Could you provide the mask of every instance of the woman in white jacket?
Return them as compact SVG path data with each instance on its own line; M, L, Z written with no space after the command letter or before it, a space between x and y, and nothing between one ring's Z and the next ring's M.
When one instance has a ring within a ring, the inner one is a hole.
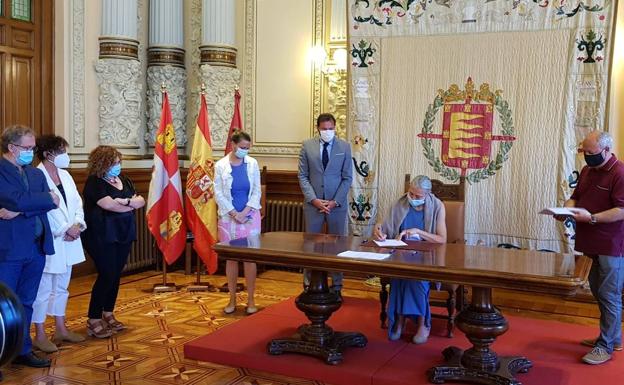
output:
M231 138L233 150L215 164L215 197L218 208L218 235L221 242L242 238L259 234L261 229L260 206L261 190L259 166L256 160L248 155L251 144L251 138L246 132L238 131L233 134ZM238 272L238 262L227 260L226 265L226 272L230 297L229 304L223 309L226 314L234 313L236 305L236 291ZM248 299L246 314L254 314L257 310L254 299L256 272L256 264L244 262L244 271L247 285Z
M45 333L44 324L47 315L54 316L56 329L54 337L54 342L79 342L84 341L85 337L68 330L65 324L65 312L69 294L68 287L71 276L72 266L85 260L80 234L86 227L81 198L72 177L64 168L68 167L70 160L66 150L68 144L64 138L53 135L45 135L37 138L37 156L41 163L37 166L45 175L50 190L61 197L59 207L47 213L54 240L55 255L46 255L46 261L37 296L33 304L33 314L32 321L35 325L36 335L32 344L45 352L53 352L58 350L56 344L48 339Z

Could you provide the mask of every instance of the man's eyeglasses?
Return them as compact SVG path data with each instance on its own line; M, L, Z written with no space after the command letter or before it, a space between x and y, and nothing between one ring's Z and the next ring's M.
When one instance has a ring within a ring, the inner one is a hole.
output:
M14 146L18 147L27 151L33 150L31 151L36 152L38 148L37 146L31 147L26 147L18 144L12 143L10 143Z

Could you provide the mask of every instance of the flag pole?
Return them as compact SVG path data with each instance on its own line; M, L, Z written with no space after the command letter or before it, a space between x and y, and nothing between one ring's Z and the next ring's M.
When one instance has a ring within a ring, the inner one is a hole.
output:
M177 288L176 284L172 282L168 282L167 277L167 262L164 257L164 254L160 253L162 258L163 268L163 278L162 283L158 284L154 284L153 289L153 293L176 292ZM166 92L166 86L164 82L161 82L161 106L164 101L164 96Z
M187 291L192 292L208 291L213 292L218 290L214 285L209 282L201 282L201 260L198 253L196 253L196 281L194 284L187 286ZM205 95L206 88L205 83L201 83L201 88L200 95ZM190 239L194 244L195 239L192 235Z

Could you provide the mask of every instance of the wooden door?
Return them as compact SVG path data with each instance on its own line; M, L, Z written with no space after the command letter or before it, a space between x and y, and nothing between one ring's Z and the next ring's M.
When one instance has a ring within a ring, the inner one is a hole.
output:
M53 30L53 0L0 0L0 128L17 123L31 126L38 134L54 132L53 121L53 46L54 41Z

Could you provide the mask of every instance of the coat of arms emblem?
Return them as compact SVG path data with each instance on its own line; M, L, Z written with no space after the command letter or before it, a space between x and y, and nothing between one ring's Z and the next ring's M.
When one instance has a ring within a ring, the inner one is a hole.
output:
M470 76L463 91L455 83L446 90L438 90L438 94L426 112L422 130L419 135L426 158L435 171L443 177L455 182L460 178L466 178L471 184L494 175L506 159L515 139L512 114L508 102L503 99L501 90L491 91L488 83L482 83L477 91ZM434 133L434 121L442 107L442 133ZM441 140L441 157L435 153L433 140ZM492 157L494 142L498 142L498 152ZM500 127L501 133L494 132L496 127Z

